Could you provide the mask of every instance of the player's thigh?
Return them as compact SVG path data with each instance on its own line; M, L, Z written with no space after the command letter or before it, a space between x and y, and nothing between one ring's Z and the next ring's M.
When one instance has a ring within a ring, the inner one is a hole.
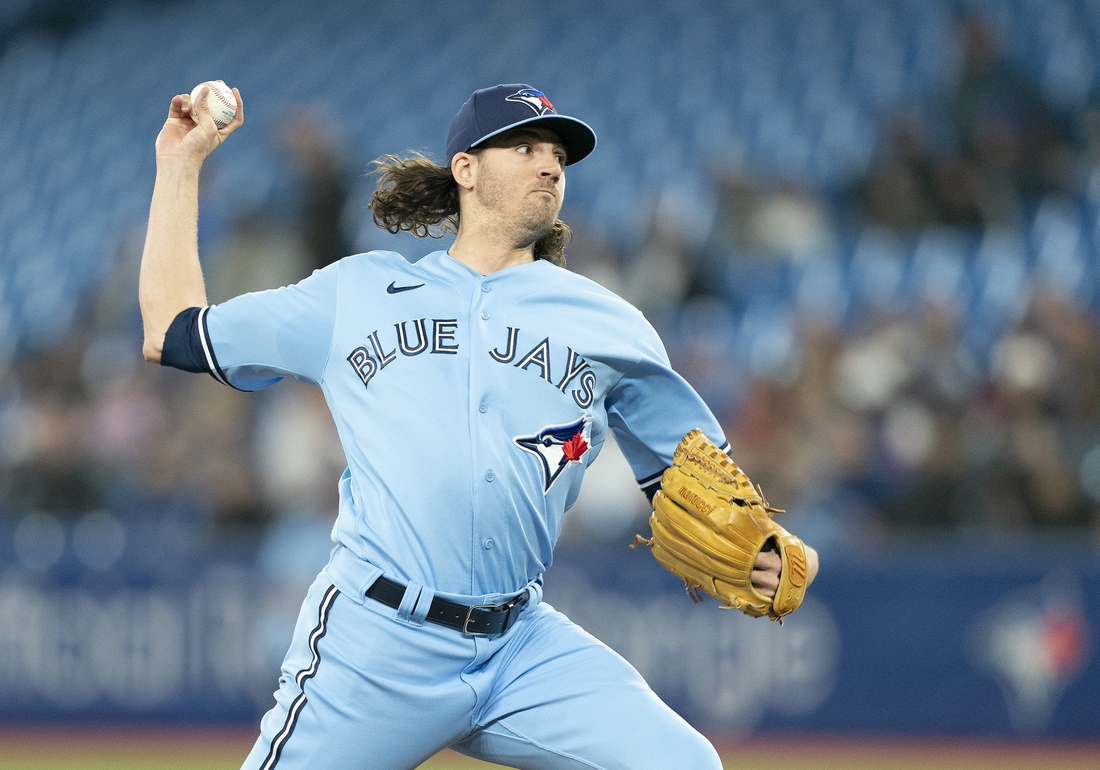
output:
M241 770L411 770L467 730L473 700L468 687L453 673L465 663L445 646L440 647L432 629L412 627L384 615L373 603L361 604L340 593L322 576L310 589L297 623L290 648L283 664L274 706L261 720L261 733Z
M545 604L516 628L523 636L510 643L497 675L493 701L480 720L483 728L454 748L475 757L526 770L660 770L689 767L693 770L721 770L721 761L710 742L657 697L634 668L619 655Z

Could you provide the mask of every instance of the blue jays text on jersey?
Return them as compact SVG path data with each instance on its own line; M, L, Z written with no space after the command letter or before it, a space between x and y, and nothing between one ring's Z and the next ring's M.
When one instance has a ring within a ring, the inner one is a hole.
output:
M686 428L698 427L723 445L720 426L694 390L672 369L658 336L638 310L592 281L540 260L483 276L439 250L412 264L392 252L373 252L340 260L291 287L243 295L222 304L181 314L165 341L165 364L209 372L223 383L253 391L289 375L323 388L349 463L340 483L340 508L333 539L395 579L416 582L457 597L516 592L546 571L567 510L577 499L585 469L595 460L610 428L643 487L656 484Z
M391 335L393 339L381 341L377 329L368 335L368 345L359 345L346 357L366 388L377 373L401 357L412 357L428 352L435 354L456 354L459 348L456 339L459 323L457 319L420 318L394 323ZM520 369L532 371L549 383L555 383L552 371L561 371L555 387L562 392L576 384L575 388L570 391L576 404L583 409L592 406L596 376L583 357L570 347L560 369L552 368L551 340L546 336L530 350L522 354L517 353L521 329L507 326L507 338L503 345L488 351L490 359L502 364L511 364Z

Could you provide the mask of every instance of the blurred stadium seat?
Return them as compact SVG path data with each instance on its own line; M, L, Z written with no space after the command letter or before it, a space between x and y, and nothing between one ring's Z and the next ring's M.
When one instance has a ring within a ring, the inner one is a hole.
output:
M0 128L0 149L8 160L0 175L22 194L5 199L0 220L0 241L19 245L7 257L63 247L66 210L109 223L104 235L140 224L151 171L150 147L167 95L211 75L240 84L248 101L251 133L263 136L288 102L306 99L329 104L362 160L406 146L435 151L461 93L490 78L534 79L596 126L609 157L579 187L578 207L594 226L612 233L628 250L637 246L635 211L650 189L667 186L706 191L713 153L741 141L746 162L763 173L799 178L827 190L841 186L866 171L877 142L877 123L899 105L938 91L950 76L953 2L843 3L809 0L768 4L650 2L640 14L624 0L589 10L581 3L556 4L543 22L495 18L505 38L454 6L433 3L249 2L222 3L199 0L183 3L99 2L103 12L63 35L27 25L29 3L5 5L6 44L0 57L0 94L9 117ZM1035 75L1052 101L1067 108L1085 105L1097 80L1100 11L1086 0L1047 2L965 2L990 16L1019 65ZM242 206L256 206L270 192L277 169L268 145L244 141L218 183L237 191ZM62 268L78 275L83 291L96 291L78 261L103 258L94 248L62 255ZM1096 282L1080 263L1044 264L1055 282ZM226 42L211 49L205 31L212 18L231 31ZM397 34L410 14L422 20L415 40Z

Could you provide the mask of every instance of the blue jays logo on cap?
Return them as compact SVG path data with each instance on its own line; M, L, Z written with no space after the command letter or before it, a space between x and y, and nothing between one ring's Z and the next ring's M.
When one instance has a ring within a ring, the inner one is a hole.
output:
M542 116L554 112L554 106L546 96L540 91L528 87L506 97L506 101L523 103L530 107L535 111L536 115Z
M548 492L570 462L581 462L590 447L590 428L591 418L586 414L581 418L568 424L545 427L536 434L514 438L514 444L539 458L543 475L544 493Z

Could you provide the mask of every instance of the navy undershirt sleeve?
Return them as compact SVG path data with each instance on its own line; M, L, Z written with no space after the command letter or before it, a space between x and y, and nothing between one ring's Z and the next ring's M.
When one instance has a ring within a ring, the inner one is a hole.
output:
M166 332L161 355L161 365L175 368L194 373L210 372L199 334L198 323L200 308L193 307L180 312L175 318Z

